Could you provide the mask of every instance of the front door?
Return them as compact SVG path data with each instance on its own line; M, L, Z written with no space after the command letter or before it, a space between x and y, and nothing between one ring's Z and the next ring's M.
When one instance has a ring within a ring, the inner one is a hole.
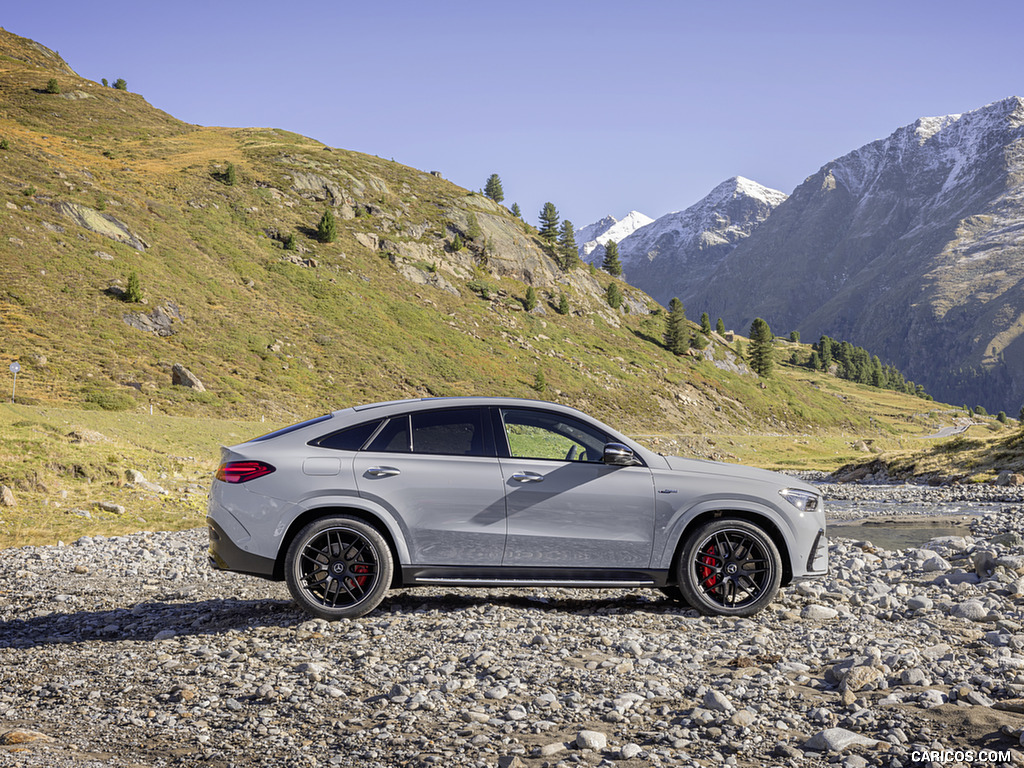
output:
M594 569L620 568L640 569L649 567L652 554L654 522L654 488L651 470L642 466L628 467L607 465L602 462L604 445L610 438L591 425L556 412L528 409L502 408L500 414L511 457L501 459L501 470L505 488L508 532L502 564L506 566L527 566Z

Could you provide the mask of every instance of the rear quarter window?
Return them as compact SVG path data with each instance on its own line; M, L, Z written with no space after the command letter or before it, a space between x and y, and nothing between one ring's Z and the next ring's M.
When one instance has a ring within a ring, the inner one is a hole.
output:
M353 426L328 434L310 441L308 445L314 445L318 447L336 450L357 451L361 449L375 432L382 421L378 419Z

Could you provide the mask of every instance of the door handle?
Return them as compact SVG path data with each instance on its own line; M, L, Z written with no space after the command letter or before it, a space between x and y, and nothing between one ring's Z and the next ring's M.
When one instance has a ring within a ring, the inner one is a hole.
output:
M523 472L517 472L511 475L511 479L521 483L532 482L543 482L544 476L533 472L525 471Z
M366 470L366 474L375 477L382 477L395 476L400 474L400 470L392 467L372 467Z

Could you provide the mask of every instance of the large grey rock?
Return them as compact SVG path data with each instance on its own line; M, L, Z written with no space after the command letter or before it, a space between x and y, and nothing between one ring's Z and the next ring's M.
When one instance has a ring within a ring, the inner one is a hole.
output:
M714 689L710 689L703 695L703 706L710 710L722 712L729 712L733 710L734 706L726 695L719 691Z
M597 731L589 730L583 730L578 733L576 740L576 744L578 748L583 749L599 750L604 749L607 745L607 738L605 734Z
M187 387L199 392L207 391L204 386L197 376L180 364L175 363L172 368L172 384Z
M17 506L17 502L12 490L7 485L2 485L0 488L0 506L11 507Z
M988 617L989 613L988 609L978 600L968 600L954 605L951 611L951 615L977 622L983 621Z
M176 332L174 321L182 322L183 318L180 310L176 304L171 301L166 304L158 307L149 313L133 312L125 314L122 319L128 325L139 330L152 333L161 337L167 337L172 335Z
M869 738L843 728L834 727L822 730L815 734L802 746L806 749L829 752L841 752L852 746L873 746L878 743L877 739Z
M830 620L838 617L838 611L831 607L818 604L809 604L802 609L801 613L801 617L805 619L816 620Z

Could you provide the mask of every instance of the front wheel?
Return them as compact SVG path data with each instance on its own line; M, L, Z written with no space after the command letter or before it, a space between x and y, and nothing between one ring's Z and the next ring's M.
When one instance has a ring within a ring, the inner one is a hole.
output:
M716 519L702 526L692 533L685 542L677 567L678 585L687 603L701 613L709 615L750 616L760 611L774 599L781 583L782 567L779 551L769 535L757 525L738 519Z
M314 521L303 528L291 543L286 555L285 572L288 588L297 604L311 615L330 620L359 617L371 611L380 603L392 580L393 558L388 544L377 530L357 517L335 516Z

